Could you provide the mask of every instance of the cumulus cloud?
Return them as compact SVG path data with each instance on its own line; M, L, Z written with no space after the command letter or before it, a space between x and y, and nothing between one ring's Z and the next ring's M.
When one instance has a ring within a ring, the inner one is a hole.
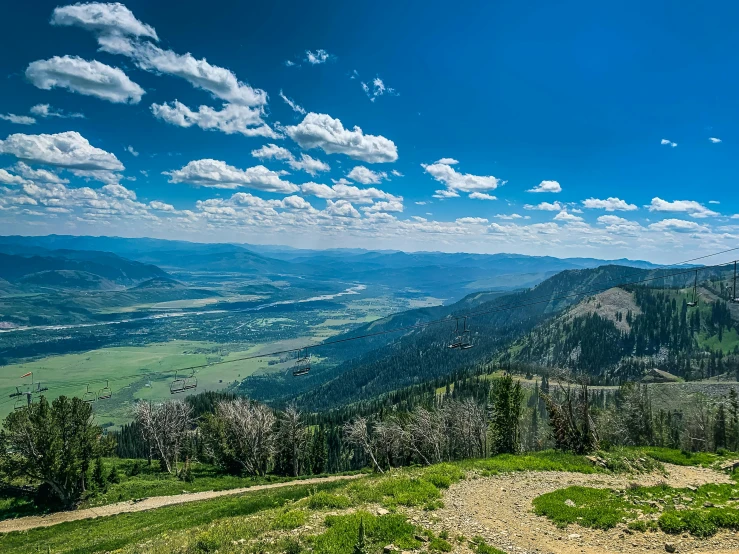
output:
M608 212L617 211L633 211L638 209L636 205L632 204L629 204L625 201L615 197L610 197L604 200L602 199L590 198L585 200L581 203L587 208L594 209L603 209Z
M114 154L93 146L81 135L73 130L64 133L31 135L23 134L12 134L4 140L0 140L0 153L12 155L22 161L53 166L61 168L88 171L100 170L105 171L122 171L124 167Z
M31 63L26 70L25 74L28 80L37 87L44 90L49 90L56 87L63 88L84 95L92 96L116 103L138 103L145 92L139 85L130 80L128 76L121 70L94 60L88 61L76 56L56 56L47 60L38 60Z
M441 190L437 190L434 196L438 198L447 198L459 196L458 191L470 193L483 192L496 189L501 184L500 180L493 176L481 176L469 174L465 174L457 171L451 166L458 163L457 160L449 158L443 158L432 164L421 164L422 168L437 181L444 184L447 187L446 191Z
M678 144L667 139L661 139L660 144L669 146L673 148L677 147Z
M160 201L152 201L148 204L152 209L161 211L170 212L174 212L175 210L174 206Z
M709 141L714 144L721 143L722 141L721 139L714 137L709 137Z
M272 144L262 146L258 149L252 150L251 155L259 159L274 159L286 161L291 168L295 170L302 170L314 176L319 172L329 171L330 167L327 163L314 158L302 152L300 159L296 159L292 153L285 148Z
M211 64L204 59L197 59L189 53L182 55L170 50L165 50L145 39L159 40L155 31L151 26L138 21L130 10L121 4L112 4L92 3L56 8L53 13L51 23L57 25L78 26L95 34L101 50L113 54L123 55L133 59L137 66L143 70L180 77L186 80L195 87L208 91L216 97L231 103L247 106L261 106L267 103L267 95L265 91L254 88L240 81L230 70Z
M84 114L80 113L66 113L62 110L53 109L49 104L36 104L29 111L35 116L45 118L51 117L64 118L85 118Z
M469 198L471 199L486 200L496 200L497 198L498 197L485 193L478 192L474 192L469 194Z
M279 95L282 99L293 111L302 115L306 115L306 110L302 106L298 105L295 101L286 96L281 89L279 92Z
M0 168L0 184L11 185L23 185L26 181L21 177L10 173L6 170Z
M325 49L319 49L314 52L307 50L305 53L306 56L305 61L313 65L324 64L330 59L330 55Z
M360 214L348 200L336 200L338 201L327 200L327 206L325 212L329 215L340 217L353 218L361 218Z
M0 119L8 121L15 124L28 125L36 124L36 120L32 117L9 113L7 114L0 114Z
M454 190L444 189L436 190L432 197L440 199L455 198L461 196Z
M398 177L402 177L404 176L400 171L393 169L391 172L392 175Z
M558 193L562 190L561 186L557 181L549 180L545 180L535 187L531 189L527 190L527 192L538 193Z
M573 222L579 222L583 221L583 218L570 213L565 210L561 210L553 219L558 221Z
M25 178L37 182L44 183L65 184L69 182L69 180L61 177L55 172L44 169L35 169L23 162L18 162L14 167L15 171Z
M685 200L677 200L673 202L668 202L656 196L647 207L652 212L662 212L685 213L694 218L702 218L720 215L717 213L707 208L698 202Z
M403 212L404 208L403 202L400 200L394 200L390 201L384 201L376 202L370 206L364 207L362 209L365 213L370 214L375 214L381 212Z
M138 152L130 145L129 145L124 149L128 152L135 157L137 157L139 156L139 152Z
M686 233L703 232L709 231L708 227L704 225L701 225L695 222L678 219L666 219L659 222L648 225L650 229L656 231L670 231Z
M364 166L355 166L347 175L348 178L352 180L366 185L371 184L378 184L383 180L387 179L387 173L383 172L376 172L371 170Z
M402 197L398 197L381 190L373 187L367 188L362 188L341 183L331 186L310 182L300 185L301 192L305 195L310 195L329 200L346 200L360 204L368 204L379 200L391 202L402 202Z
M397 146L390 140L381 136L365 135L360 127L356 126L351 130L344 128L341 121L324 114L320 114L311 112L306 115L302 122L294 126L288 126L284 129L288 136L304 149L320 148L329 154L344 154L352 158L371 163L393 162L398 159Z
M554 211L560 211L564 209L564 208L560 203L555 201L554 203L544 202L534 205L528 204L524 205L524 209L529 210Z
M456 219L456 223L466 225L480 225L490 223L487 219L479 217L464 217Z
M154 28L139 21L127 7L120 3L94 3L82 3L54 8L51 19L51 24L61 26L77 26L97 34L140 37L146 37L159 40Z
M209 159L193 160L181 169L163 173L170 177L169 182L174 183L186 183L206 187L230 189L242 187L247 187L269 192L273 192L287 194L299 191L298 186L283 180L278 172L274 172L261 165L248 168L244 170L231 166L220 160Z
M205 130L215 130L230 134L238 133L247 136L260 136L272 138L280 137L263 121L261 109L235 104L224 103L220 111L208 106L202 105L195 111L176 100L170 104L152 104L151 109L154 116L171 124L186 128L194 125Z
M495 218L503 220L529 219L530 219L530 216L523 216L519 214L515 213L511 214L498 214L494 216Z

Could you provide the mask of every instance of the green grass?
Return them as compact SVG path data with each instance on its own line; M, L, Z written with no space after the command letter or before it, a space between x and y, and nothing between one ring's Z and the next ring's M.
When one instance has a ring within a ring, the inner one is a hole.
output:
M36 553L38 544L55 553L69 553L82 554L114 550L160 537L165 537L187 529L209 524L226 518L235 526L235 516L245 516L280 507L308 496L312 490L331 491L341 486L341 483L327 483L322 485L300 486L250 493L234 497L228 497L161 508L151 511L122 514L111 517L65 523L46 528L39 528L24 532L14 532L0 535L0 553ZM296 513L287 512L278 519L283 529L304 520ZM222 543L239 534L221 530L217 533L211 532L209 538L213 540L216 533Z
M374 554L380 553L385 545L392 543L402 549L416 549L422 544L414 538L418 530L415 526L409 523L404 516L397 514L389 514L381 516L376 516L364 511L360 511L352 514L335 516L327 516L325 522L327 530L309 541L315 554L347 554L352 552L354 545L357 541L360 519L365 527L365 537L369 553Z
M471 544L473 551L477 554L506 554L506 553L498 549L487 544L481 536L477 536L472 539Z
M660 447L641 447L637 450L642 452L647 456L664 463L668 463L683 466L696 466L709 467L717 462L727 458L729 456L721 456L715 453L703 452L695 452L695 453Z
M739 512L732 500L739 497L739 486L728 484L706 484L694 490L686 488L678 489L664 485L649 487L636 487L621 491L581 487L570 487L542 495L533 500L535 512L548 518L561 527L574 523L591 528L608 529L625 521L630 530L645 531L658 527L666 533L676 534L688 532L697 537L706 537L714 534L720 529L739 530Z
M625 518L635 517L635 511L631 504L614 495L610 490L573 486L539 496L533 502L535 514L547 517L560 527L565 527L569 524L576 523L586 527L601 529L609 529L615 526Z
M484 475L509 472L530 471L565 471L590 474L605 471L594 465L583 457L567 453L549 450L545 451L518 455L504 454L484 459L462 461L455 464L463 470L474 470L480 472Z

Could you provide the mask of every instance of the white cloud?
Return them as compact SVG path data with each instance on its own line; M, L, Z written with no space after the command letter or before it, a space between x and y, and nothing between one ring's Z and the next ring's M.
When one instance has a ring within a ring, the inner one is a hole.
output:
M384 201L376 202L370 206L362 208L363 211L368 214L382 212L403 212L404 206L401 200L393 200L391 201Z
M27 181L21 177L10 173L6 170L0 168L0 184L11 185L20 185L25 183Z
M472 224L473 225L480 225L490 223L487 219L479 217L464 217L456 219L456 223L464 225Z
M402 197L397 197L374 187L364 188L343 184L336 184L330 187L324 184L311 182L300 185L301 192L305 195L311 195L328 200L347 200L355 203L364 204L372 203L377 200L381 200L391 202L398 201L402 201Z
M70 172L76 176L88 180L94 180L109 184L118 184L122 177L121 175L111 171L105 170L94 170L74 169L70 169Z
M161 211L170 212L174 212L175 210L174 206L160 201L152 201L148 204L152 209Z
M322 49L319 49L314 52L307 50L305 53L306 56L305 61L313 65L321 64L325 63L329 60L330 56L326 50Z
M711 204L715 204L716 205L720 204L720 201L715 200L711 200L707 203Z
M602 199L590 198L585 200L581 203L587 208L594 209L603 209L608 212L617 211L633 211L638 209L636 205L627 203L625 201L615 197L610 197L604 200Z
M119 184L109 184L102 187L102 191L107 194L113 197L123 199L136 200L136 196L135 192L130 190L123 186Z
M709 141L714 144L721 143L722 141L721 139L714 137L709 137Z
M248 187L268 192L273 192L287 194L299 191L298 186L281 179L279 173L270 170L263 166L259 165L242 170L229 165L222 161L211 159L193 160L181 169L163 173L170 177L169 182L174 183L187 183L199 186L230 189L241 187Z
M662 212L685 213L694 218L702 218L720 215L716 212L710 210L698 202L685 200L677 200L673 202L668 202L656 196L647 207L652 212Z
M251 155L256 158L261 159L267 159L290 160L294 159L293 154L287 149L274 144L267 144L269 145L264 145L258 149L252 150Z
M404 175L400 172L399 171L394 169L391 172L392 175L398 177L403 177Z
M139 152L138 152L130 145L129 145L124 149L128 152L135 157L137 157L139 156Z
M25 163L23 162L18 162L14 167L15 171L17 172L25 178L40 183L65 184L69 183L69 180L61 177L56 173L45 169L34 169Z
M667 139L661 139L660 144L663 145L667 145L673 148L677 147L677 143L671 141Z
M454 190L444 189L436 190L432 197L440 199L455 198L461 196Z
M428 204L428 202L424 201L416 201L415 203L416 205L420 205L422 206Z
M48 104L38 104L29 109L33 115L44 118L52 117L63 118L85 118L84 114L80 113L66 113L62 110L57 110L53 108Z
M364 166L356 166L347 174L347 178L365 185L372 184L378 184L383 180L387 179L387 173L383 172L376 172L371 170Z
M520 214L514 213L512 214L498 214L494 216L495 218L503 220L529 219L530 219L530 216L521 216Z
M92 171L96 170L111 171L119 171L124 169L123 165L113 154L92 146L87 140L74 130L56 134L48 134L28 135L19 133L10 135L4 140L0 140L0 153L9 154L27 162L49 165L62 168Z
M124 35L136 37L146 37L159 40L154 28L139 21L127 7L120 3L94 3L81 3L55 8L50 21L52 25L67 26L77 26L97 34L110 35Z
M262 146L258 149L252 150L251 155L259 159L274 159L286 161L291 168L295 170L302 170L314 176L319 172L329 171L330 167L327 163L313 158L305 153L301 153L301 157L298 161L288 149L272 144Z
M247 106L261 106L267 103L266 91L254 88L238 80L230 70L211 64L204 59L197 59L189 53L181 55L169 50L165 50L144 39L158 39L155 31L151 26L141 23L124 5L93 3L55 9L52 19L52 24L78 26L95 34L101 50L113 54L123 55L133 59L139 68L148 71L180 77L188 81L195 87L208 91L216 97L231 103Z
M686 232L690 233L695 232L708 232L708 227L699 224L695 222L678 219L667 219L656 223L649 225L649 229L656 231L663 231Z
M223 108L219 111L208 106L201 105L197 111L193 111L185 105L176 100L170 104L152 104L151 109L154 116L171 124L186 128L195 125L205 130L216 130L229 134L239 133L245 136L260 136L272 138L280 137L263 121L261 109L235 104L223 104Z
M281 89L279 92L279 94L282 99L293 111L302 115L306 115L306 110L302 106L298 105L295 101L289 98L285 95Z
M56 56L47 60L37 60L29 65L25 73L30 82L40 89L49 90L55 87L65 88L71 91L84 95L93 96L116 103L138 103L145 92L139 85L130 80L123 71L94 60L88 61L76 56Z
M447 188L446 192L437 190L434 196L440 198L448 198L458 196L458 191L470 193L487 191L496 189L501 183L500 180L493 176L480 176L469 174L464 174L457 171L451 166L459 162L450 158L443 158L432 164L421 164L425 172L432 176L435 180L444 184Z
M531 189L527 190L527 192L538 193L558 193L562 190L561 186L557 181L549 180L545 180L535 187Z
M7 114L0 114L0 119L8 121L15 124L28 125L36 124L36 120L32 117L9 113Z
M471 199L486 200L497 200L497 197L486 193L476 192L474 192L469 194L469 198Z
M390 140L381 136L365 135L360 127L356 126L351 130L344 128L340 120L332 118L328 115L310 112L306 115L302 122L295 126L288 126L284 129L288 136L305 149L320 148L329 154L344 154L352 158L371 163L394 162L398 157L396 145Z
M374 77L376 78L372 81L372 85L371 87L367 84L365 82L361 82L361 86L371 102L375 102L376 98L385 94L396 95L395 89L385 86L384 82L378 77Z
M555 201L554 203L542 202L536 205L532 205L528 204L524 205L524 209L529 210L555 211L560 211L564 209L564 208L559 202Z
M296 63L290 60L285 60L284 65L287 67L292 67L296 65Z
M348 200L336 200L338 201L327 200L327 206L325 212L330 215L334 216L352 218L361 218L360 214Z
M572 214L565 210L561 210L553 219L558 221L575 222L579 222L583 221L583 218Z

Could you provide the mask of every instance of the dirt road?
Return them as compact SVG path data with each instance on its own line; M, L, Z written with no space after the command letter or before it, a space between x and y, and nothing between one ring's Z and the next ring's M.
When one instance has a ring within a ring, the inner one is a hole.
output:
M299 486L362 478L363 474L346 476L332 476L321 478L311 478L282 483L278 483L217 491L207 491L167 496L150 497L137 502L129 501L73 511L58 512L43 516L31 516L8 520L0 521L0 533L15 531L23 531L39 527L47 527L66 522L92 518L110 516L125 513L145 511L172 505L211 499L219 497L292 486Z

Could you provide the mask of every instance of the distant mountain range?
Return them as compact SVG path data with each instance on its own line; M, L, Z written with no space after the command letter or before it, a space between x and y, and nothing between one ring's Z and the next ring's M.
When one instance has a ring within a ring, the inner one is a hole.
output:
M97 237L50 235L40 237L0 236L0 252L19 256L61 257L72 260L99 262L104 252L177 274L177 279L187 279L187 272L232 274L270 277L293 276L321 281L337 281L383 286L397 293L423 293L450 301L461 298L473 291L492 290L512 290L533 286L563 270L591 268L611 264L647 269L660 267L647 261L621 259L608 261L592 258L571 258L561 259L548 256L529 256L514 254L481 254L426 252L376 251L356 249L304 250L275 246L243 245L220 243L210 244L142 238ZM77 269L90 271L82 268L57 267L53 269ZM117 281L96 271L89 272ZM86 259L84 252L91 252Z

